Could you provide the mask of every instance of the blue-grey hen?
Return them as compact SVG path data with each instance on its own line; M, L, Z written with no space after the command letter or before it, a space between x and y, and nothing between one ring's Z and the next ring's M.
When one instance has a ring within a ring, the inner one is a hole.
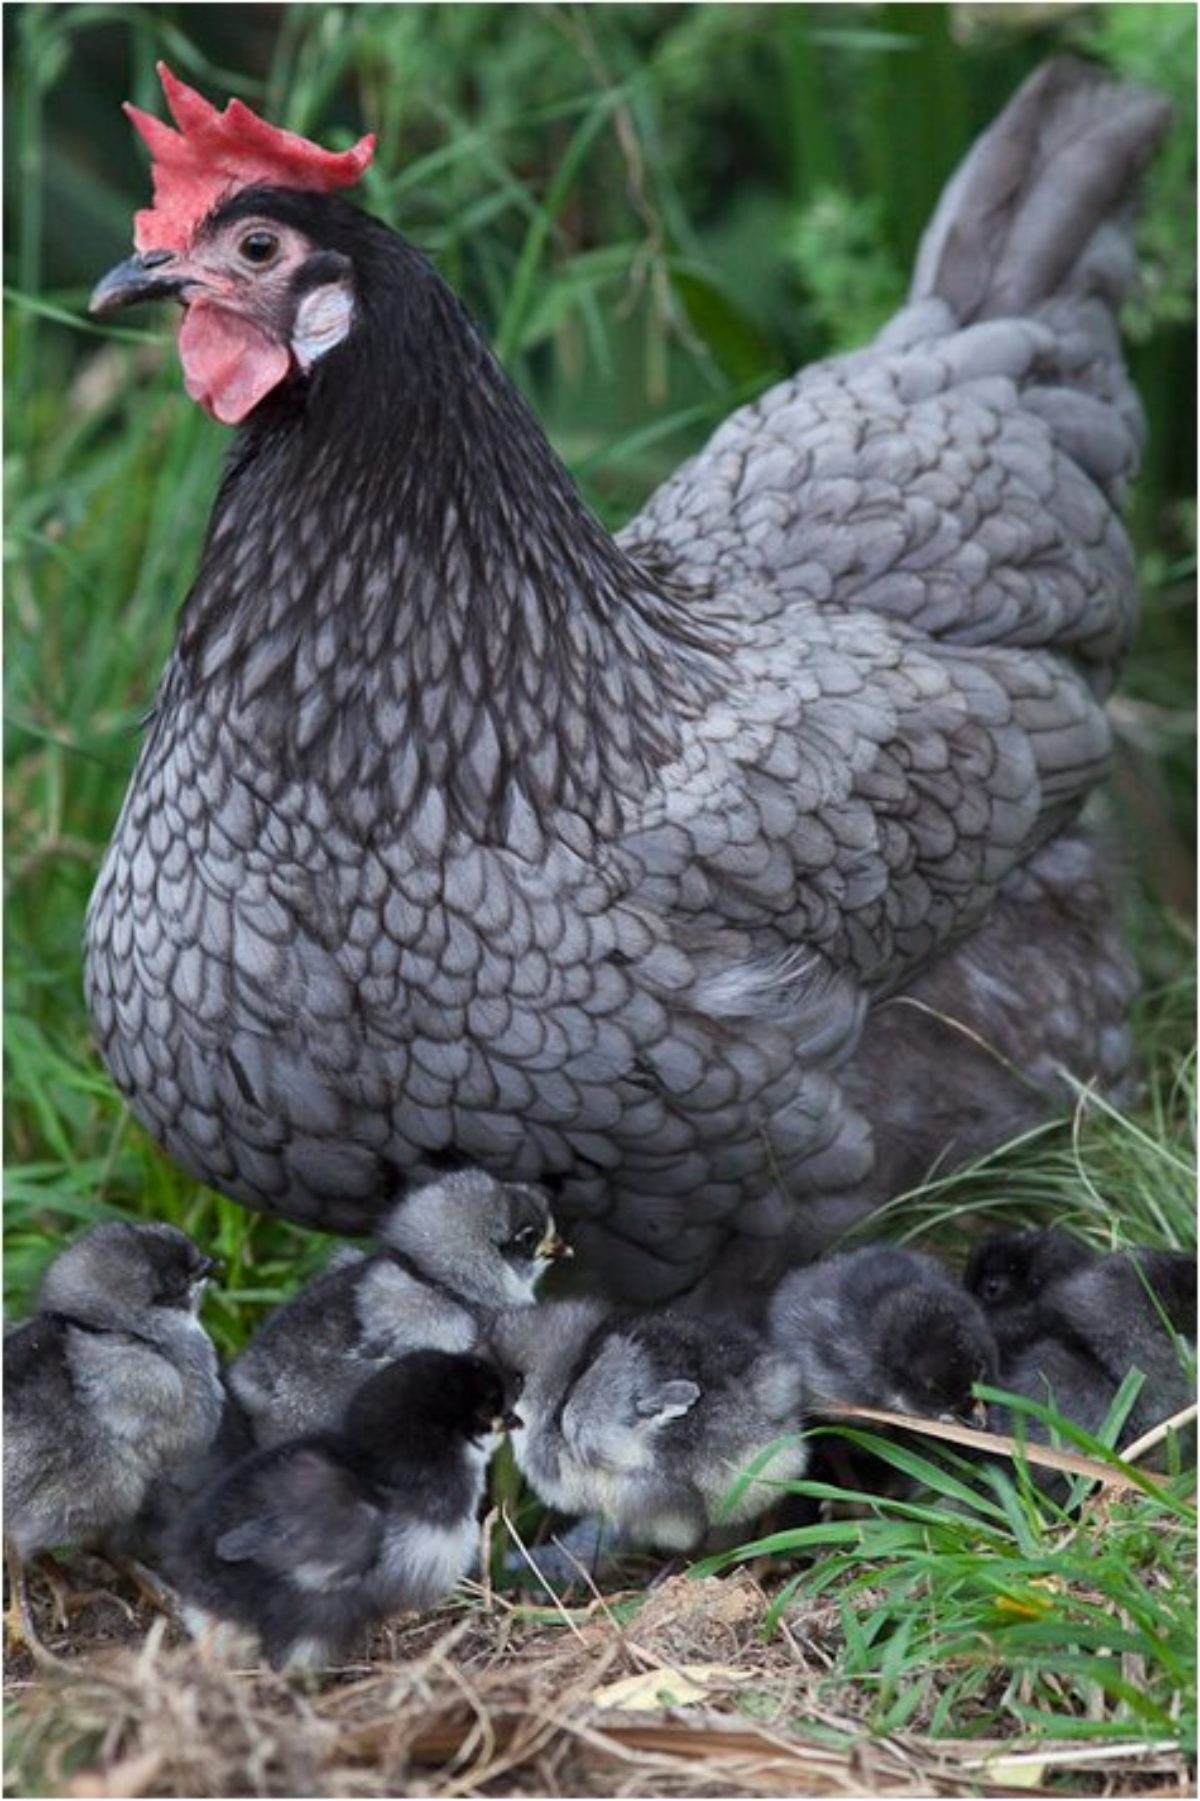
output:
M155 158L155 204L137 216L135 254L98 284L93 311L164 295L183 305L179 344L188 393L238 431L136 771L86 924L88 995L102 1054L138 1117L188 1170L245 1203L336 1230L366 1230L411 1184L473 1162L504 1179L547 1183L583 1264L622 1297L648 1303L812 1255L852 1218L932 1167L996 1143L1051 1104L1062 1067L1111 1085L1126 1071L1130 967L1112 926L1096 852L1077 815L1110 763L1105 700L1134 622L1135 573L1119 510L1142 443L1141 413L1122 366L1113 312L1136 278L1126 211L1167 119L1158 97L1067 59L1030 78L953 178L923 240L907 305L868 349L803 370L734 415L616 540L590 515L514 386L424 255L341 197L371 157L371 139L337 156L267 125L236 100L223 113L162 70L177 130L134 111Z

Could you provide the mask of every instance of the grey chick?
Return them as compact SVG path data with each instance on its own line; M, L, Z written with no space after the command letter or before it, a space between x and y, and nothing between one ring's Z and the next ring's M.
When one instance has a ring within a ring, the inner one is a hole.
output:
M220 1419L213 1439L202 1451L175 1464L151 1483L140 1510L130 1524L106 1538L106 1549L142 1565L159 1566L167 1534L192 1499L241 1458L257 1448L249 1417L229 1387L228 1370L219 1370L222 1395Z
M1194 1339L1196 1328L1196 1260L1194 1254L1143 1248L1104 1255L1058 1229L995 1235L984 1240L974 1248L964 1271L964 1285L979 1299L1000 1338L1014 1330L1005 1320L1036 1301L1062 1278L1085 1268L1106 1264L1113 1270L1133 1258L1147 1281L1138 1285L1144 1295L1149 1289L1175 1332Z
M1117 1439L1124 1446L1195 1400L1196 1258L1192 1254L1142 1250L1090 1256L1087 1261L1048 1280L1019 1306L1024 1340L1007 1337L998 1386L1046 1404L1092 1433L1100 1432L1120 1385L1131 1370L1141 1370L1145 1380ZM1012 1412L999 1404L989 1411L997 1430L1012 1431ZM1049 1429L1030 1419L1025 1426L1031 1439L1046 1441Z
M223 1401L216 1351L197 1314L212 1262L182 1233L167 1225L112 1222L92 1227L55 1259L45 1274L35 1315L6 1334L4 1400L4 1526L13 1598L27 1642L36 1643L24 1593L23 1564L36 1553L60 1545L108 1545L139 1513L156 1479L204 1453L217 1433Z
M995 1381L998 1349L981 1307L931 1257L897 1247L873 1246L838 1255L790 1272L776 1288L767 1307L770 1342L798 1363L810 1408L833 1413L846 1403L924 1416L980 1422L984 1408L971 1396L974 1383Z
M543 1503L570 1515L601 1514L629 1542L670 1552L694 1550L716 1526L739 1526L766 1510L777 1496L776 1484L802 1475L808 1452L800 1435L802 1384L799 1372L755 1333L733 1322L666 1312L653 1316L608 1315L597 1302L573 1301L503 1316L492 1339L500 1357L520 1373L522 1427L513 1434L517 1464ZM735 1478L781 1439L758 1479L735 1491Z
M377 1234L381 1248L367 1256L345 1255L266 1320L230 1371L231 1388L249 1417L256 1442L263 1446L338 1424L349 1399L366 1378L408 1352L425 1348L465 1353L476 1349L497 1309L532 1304L538 1283L552 1261L570 1253L555 1229L546 1196L539 1188L503 1183L479 1170L458 1172L405 1196L385 1217Z
M406 1356L368 1379L353 1396L340 1431L317 1432L248 1455L195 1500L167 1537L166 1572L183 1599L185 1623L197 1634L223 1620L254 1634L271 1664L323 1664L343 1653L370 1624L402 1609L424 1609L442 1600L468 1572L477 1548L476 1516L483 1493L487 1464L499 1434L517 1422L506 1409L504 1380L491 1365L476 1357L424 1351Z

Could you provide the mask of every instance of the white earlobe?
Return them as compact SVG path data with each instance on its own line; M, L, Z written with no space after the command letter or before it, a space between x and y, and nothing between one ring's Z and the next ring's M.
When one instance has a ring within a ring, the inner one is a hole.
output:
M339 282L316 288L304 297L297 310L291 345L292 351L300 365L305 371L349 334L354 318L354 296L348 287Z

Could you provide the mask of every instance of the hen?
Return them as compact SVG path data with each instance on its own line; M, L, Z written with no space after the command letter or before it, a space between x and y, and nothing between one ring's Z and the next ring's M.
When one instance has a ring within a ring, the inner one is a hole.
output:
M103 1056L138 1117L189 1171L245 1203L336 1230L366 1229L411 1185L466 1162L549 1187L584 1264L615 1293L646 1304L684 1293L715 1269L723 1285L809 1255L899 1186L995 1143L1052 1105L1062 1068L1112 1084L1126 1072L1130 975L1079 809L1109 763L1106 697L1136 611L1132 558L1117 512L1139 452L1140 412L1121 365L1112 310L1135 279L1124 215L1167 116L1155 95L1066 60L1031 77L952 180L922 243L908 305L865 351L806 369L734 415L616 541L589 514L520 396L424 256L338 195L370 161L372 139L337 156L266 124L236 100L222 113L161 69L177 131L130 108L154 155L155 205L137 216L137 253L99 283L93 311L161 295L183 302L179 347L189 394L238 431L140 759L88 912L86 988Z

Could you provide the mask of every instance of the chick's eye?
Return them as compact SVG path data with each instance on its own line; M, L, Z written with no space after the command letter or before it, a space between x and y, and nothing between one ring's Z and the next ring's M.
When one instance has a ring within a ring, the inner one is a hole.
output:
M190 1282L187 1277L173 1276L161 1282L155 1297L155 1305L178 1306L185 1302L190 1292Z
M536 1227L528 1226L517 1232L504 1248L508 1255L529 1258L533 1256L538 1240L539 1235Z
M257 267L263 267L274 261L280 250L280 239L270 231L258 229L247 233L238 244L238 251L243 260Z
M988 1276L982 1281L979 1292L982 1298L987 1301L998 1299L1002 1293L1004 1288L1003 1278L996 1276Z

